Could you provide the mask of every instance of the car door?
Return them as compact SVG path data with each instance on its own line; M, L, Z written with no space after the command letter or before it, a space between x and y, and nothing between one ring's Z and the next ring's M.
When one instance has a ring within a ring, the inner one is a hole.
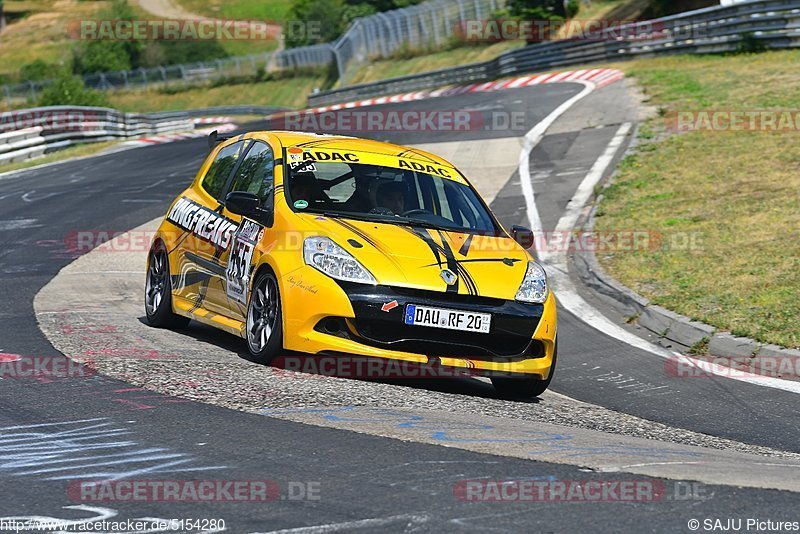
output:
M204 235L197 231L198 225L192 223L191 228L183 228L184 234L178 241L177 250L180 265L178 283L174 284L174 291L178 296L194 302L195 308L207 307L210 295L224 290L225 264L220 264L220 258L227 248L215 242L214 236ZM222 204L227 186L238 164L242 154L247 148L246 141L239 141L220 149L203 177L199 180L199 187L189 190L185 195L185 201L194 205L192 209L196 212L201 211L204 223L198 227L208 228L212 224L218 228L223 226L218 219L224 218Z
M227 218L237 221L239 226L228 248L220 258L220 263L226 266L223 282L224 290L209 296L215 299L211 304L223 311L227 316L239 320L244 320L249 295L248 291L253 270L254 254L257 245L267 230L272 226L271 221L265 220L257 221L245 218L224 209L222 214ZM238 191L252 193L259 197L262 208L271 213L274 207L274 184L275 152L268 142L254 141L248 148L227 189L228 192Z

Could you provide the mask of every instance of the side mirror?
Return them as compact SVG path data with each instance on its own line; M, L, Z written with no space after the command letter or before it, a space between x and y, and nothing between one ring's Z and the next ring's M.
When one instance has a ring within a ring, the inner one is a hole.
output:
M232 191L226 197L225 206L230 212L256 220L267 212L259 207L260 201L256 195L251 193L239 191Z
M511 237L520 245L527 250L533 247L535 243L535 237L533 231L526 227L520 226L513 226L511 230Z

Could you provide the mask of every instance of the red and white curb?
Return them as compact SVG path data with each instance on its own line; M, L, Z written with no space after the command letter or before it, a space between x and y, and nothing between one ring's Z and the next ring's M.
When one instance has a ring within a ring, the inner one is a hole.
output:
M431 98L443 97L469 93L488 92L547 84L581 82L590 82L597 88L609 85L624 78L624 73L616 69L610 69L600 68L533 75L508 79L430 90L406 93L400 95L388 96L308 109L303 111L310 113L322 113L360 107L396 103L408 102Z
M121 143L120 146L128 147L145 146L161 144L188 139L193 139L208 136L214 129L220 133L230 132L238 129L238 125L231 123L226 123L214 127L198 129L193 131L188 132L168 133L160 135L141 138Z
M213 117L204 117L194 118L193 121L194 124L223 124L233 122L234 120L233 118L224 116L217 116Z

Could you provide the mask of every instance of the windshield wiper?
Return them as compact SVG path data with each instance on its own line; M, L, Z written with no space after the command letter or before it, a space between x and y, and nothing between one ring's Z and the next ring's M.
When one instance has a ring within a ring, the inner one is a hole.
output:
M394 216L374 214L366 214L339 212L322 211L321 215L333 218L347 218L361 221L414 226L424 228L448 231L456 231L464 229L439 225L434 223L420 219L410 218L399 216Z
M442 230L447 231L460 230L453 227L449 227L440 225L427 221L419 219L411 218L401 218L400 220L411 226L416 226L424 228Z

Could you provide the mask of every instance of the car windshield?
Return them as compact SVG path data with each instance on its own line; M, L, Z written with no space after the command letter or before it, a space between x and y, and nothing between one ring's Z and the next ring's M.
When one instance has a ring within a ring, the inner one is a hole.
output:
M485 205L471 187L456 180L417 170L359 163L304 161L287 164L286 194L288 202L297 211L398 224L417 225L456 231L497 234L497 226ZM426 167L417 163L417 167Z

